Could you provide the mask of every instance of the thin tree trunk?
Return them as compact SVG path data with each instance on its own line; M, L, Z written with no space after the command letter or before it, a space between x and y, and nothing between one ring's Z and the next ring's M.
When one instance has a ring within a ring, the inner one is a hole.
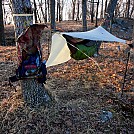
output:
M94 21L94 0L91 0L91 23L95 22Z
M37 9L37 14L40 24L41 22L41 18Z
M47 1L45 0L45 24L47 21Z
M105 5L104 16L104 18L107 11L107 0L105 0Z
M51 19L50 10L50 1L52 0L47 0L48 10L48 19L49 23Z
M103 0L102 1L101 6L101 10L100 17L102 20L103 16Z
M131 18L134 11L134 4L133 4L133 6L130 13L130 19ZM134 3L134 2L133 2Z
M63 12L64 4L64 0L62 0L60 6L60 21L64 20L63 19Z
M24 99L26 103L27 104L31 107L38 107L44 105L42 106L46 106L51 99L50 98L50 97L44 89L44 86L40 83L39 83L34 79L31 79L27 80L21 80L21 87L23 94ZM12 0L12 10L14 15L14 19L15 27L16 38L30 25L33 23L33 16L26 16L24 15L32 14L31 5L30 0ZM20 16L20 14L22 15L24 16ZM16 42L16 46L18 45Z
M111 20L113 19L114 11L116 7L117 3L118 0L110 0L108 5L106 13L107 13L106 19Z
M76 21L79 20L80 20L79 15L79 11L80 1L78 0L77 7L77 14Z
M111 28L113 18L114 14L114 10L116 9L117 1L119 0L110 0L107 8L105 14L105 20L102 25L103 27L104 25L105 29L108 29L109 26L110 29L110 33L112 29Z
M129 18L129 14L130 6L130 0L128 0L126 6L127 4L126 13L126 18Z
M75 10L76 0L72 0L73 7L72 14L72 20L74 20L75 16Z
M99 26L97 25L98 13L99 4L99 0L98 0L97 4L96 17L95 27Z
M59 21L59 0L57 0L57 15L56 20Z
M0 38L0 45L4 45L3 46L5 45L5 40L4 29L3 16L2 4L2 0L0 0L0 35L1 33Z
M51 28L54 32L56 28L55 23L55 0L51 0L50 2L51 14Z
M58 3L58 8L57 6L58 10L57 8L58 14L57 15L59 23L62 19L61 14L61 1L59 0L58 1L57 5Z
M86 31L87 29L87 21L86 17L87 11L87 4L86 0L82 0L82 19L83 31Z
M34 6L34 11L35 23L39 22L37 20L37 9L36 2L37 1L33 0Z

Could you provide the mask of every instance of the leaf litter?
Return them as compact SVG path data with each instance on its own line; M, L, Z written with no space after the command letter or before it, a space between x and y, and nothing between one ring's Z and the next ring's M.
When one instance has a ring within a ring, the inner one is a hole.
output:
M9 134L24 134L22 133L29 134L29 133L36 134L83 134L122 133L127 133L132 134L134 130L134 100L133 96L134 92L133 87L134 80L133 79L133 60L130 59L128 67L127 78L124 90L126 91L121 98L121 89L125 68L127 56L125 52L127 46L117 43L112 44L110 43L103 43L100 52L100 56L93 58L97 61L102 71L101 73L98 68L94 63L94 62L88 59L80 61L71 60L63 64L48 68L48 73L45 88L52 94L53 100L52 104L48 107L41 107L38 109L32 109L27 106L24 102L19 83L15 83L13 88L8 85L8 77L14 73L17 65L16 62L16 55L15 46L8 46L4 47L0 46L0 56L1 54L0 63L0 83L1 87L0 94L0 133L4 134L8 133ZM102 111L107 111L111 112L113 116L107 122L102 122L100 118ZM120 44L121 49L119 52L117 48ZM47 46L43 46L43 50L47 50Z

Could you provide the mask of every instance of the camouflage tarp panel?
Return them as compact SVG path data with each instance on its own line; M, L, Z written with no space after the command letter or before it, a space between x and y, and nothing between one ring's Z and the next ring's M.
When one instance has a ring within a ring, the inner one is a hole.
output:
M44 25L32 24L34 25L32 25L29 27L18 37L17 42L17 51L19 63L20 65L23 59L22 54L23 50L28 54L32 54L36 53L37 50L41 51L40 40L41 33L44 28L48 26Z

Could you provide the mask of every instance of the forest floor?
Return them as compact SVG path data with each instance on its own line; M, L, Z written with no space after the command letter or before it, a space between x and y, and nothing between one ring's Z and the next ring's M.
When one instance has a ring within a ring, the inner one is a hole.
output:
M37 110L29 107L24 103L19 83L17 81L12 88L10 87L8 81L9 76L14 75L17 66L16 61L16 49L14 41L14 31L13 26L10 25L5 27L6 37L6 46L0 46L0 134L133 134L134 130L134 65L134 56L133 51L131 51L125 83L122 97L122 88L127 59L128 46L120 43L102 43L100 50L100 56L92 58L97 62L97 66L95 62L89 59L78 61L72 59L67 62L63 64L47 68L48 72L47 79L45 86L46 90L50 92L55 101L53 102L51 106L47 107L46 108L42 107ZM128 40L132 40L132 25L131 21L123 20L124 25L119 25L120 19L118 24L113 25L112 33L117 36L124 39ZM57 24L58 28L63 29L66 31L81 31L82 27L80 22L65 21ZM48 43L48 39L44 32L42 40L46 41L43 45L43 53L44 59L47 59L49 50ZM88 23L88 28L93 29L95 24ZM108 115L104 115L105 111ZM100 66L101 72L99 69Z

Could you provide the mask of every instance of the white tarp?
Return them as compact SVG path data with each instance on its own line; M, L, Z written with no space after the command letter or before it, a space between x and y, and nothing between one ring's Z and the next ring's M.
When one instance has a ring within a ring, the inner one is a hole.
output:
M56 33L52 36L52 40L51 51L48 59L46 65L47 67L60 64L65 62L69 60L70 59L71 59L70 55L70 51L67 45L66 39L61 35L64 34L77 38L86 39L97 41L115 42L120 42L125 44L126 42L125 40L118 38L110 33L100 26L99 27L90 31L84 32L70 32Z
M67 33L61 33L64 34L77 38L87 39L96 41L100 41L115 42L120 42L125 44L127 42L125 40L118 38L113 35L104 29L103 27L99 26L99 27L94 29L90 31L84 32L67 32L69 33L65 32Z
M57 33L53 35L52 38L51 51L48 59L46 63L46 67L47 67L63 63L69 60L70 59L71 59L70 55L70 51L67 45L67 43L64 37L61 35Z

